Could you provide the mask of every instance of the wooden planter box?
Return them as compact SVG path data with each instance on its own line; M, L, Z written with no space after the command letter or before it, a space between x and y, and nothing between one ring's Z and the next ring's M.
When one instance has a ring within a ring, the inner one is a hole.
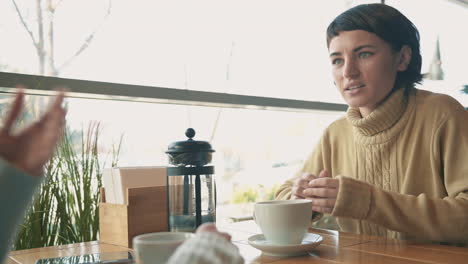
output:
M155 186L149 187L127 188L127 204L116 204L106 203L105 192L104 188L101 189L101 201L99 211L100 241L116 245L132 248L132 240L134 236L146 233L168 231L167 198L167 186Z

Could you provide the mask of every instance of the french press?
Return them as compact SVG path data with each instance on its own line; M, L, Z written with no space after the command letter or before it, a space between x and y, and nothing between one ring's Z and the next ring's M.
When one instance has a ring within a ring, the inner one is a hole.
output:
M206 222L215 222L216 214L216 197L214 177L214 166L208 166L212 159L212 154L214 151L208 142L193 140L195 133L194 129L188 128L185 133L189 140L175 142L169 145L167 153L170 165L167 170L169 231L194 232L198 226Z

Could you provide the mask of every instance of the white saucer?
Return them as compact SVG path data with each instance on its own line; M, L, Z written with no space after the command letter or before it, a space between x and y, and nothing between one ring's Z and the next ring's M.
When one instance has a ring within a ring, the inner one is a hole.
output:
M265 240L265 238L263 234L254 235L248 238L248 243L252 246L262 251L266 255L278 257L284 257L305 255L323 242L323 237L317 234L308 233L304 238L301 244L281 245L275 245Z

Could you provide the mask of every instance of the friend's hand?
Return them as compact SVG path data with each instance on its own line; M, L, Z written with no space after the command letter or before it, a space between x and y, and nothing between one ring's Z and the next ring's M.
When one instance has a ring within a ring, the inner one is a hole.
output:
M0 157L4 159L16 167L33 176L38 176L42 175L42 170L44 165L52 156L55 150L55 147L61 136L65 121L66 110L61 105L65 94L61 91L56 97L50 107L41 118L40 120L34 123L27 128L14 135L12 133L12 128L19 115L23 109L24 97L23 91L19 91L15 98L12 106L5 120L4 126L0 130Z
M227 234L229 233L221 232L219 231L214 223L204 223L198 227L196 233L210 232L215 233L223 237L228 241L231 241L231 235Z
M339 180L331 178L327 170L323 170L318 178L314 179L309 182L308 187L303 190L303 195L307 199L312 200L312 210L323 213L331 213L334 208L339 190Z

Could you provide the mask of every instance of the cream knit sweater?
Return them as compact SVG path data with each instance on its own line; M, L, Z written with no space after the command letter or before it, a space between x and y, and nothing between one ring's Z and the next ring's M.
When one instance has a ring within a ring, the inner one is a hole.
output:
M232 243L228 241L223 237L218 234L211 232L205 232L199 234L195 237L183 243L170 258L167 264L243 264L244 260L240 254L238 248Z
M418 90L407 97L400 88L367 117L362 118L358 109L349 107L346 117L336 121L327 128L317 147L296 177L304 172L317 174L324 168L340 180L338 197L332 215L337 217L338 224L343 231L422 241L464 242L468 241L468 112L455 100L449 96ZM282 185L276 195L276 199L290 199L293 178Z

